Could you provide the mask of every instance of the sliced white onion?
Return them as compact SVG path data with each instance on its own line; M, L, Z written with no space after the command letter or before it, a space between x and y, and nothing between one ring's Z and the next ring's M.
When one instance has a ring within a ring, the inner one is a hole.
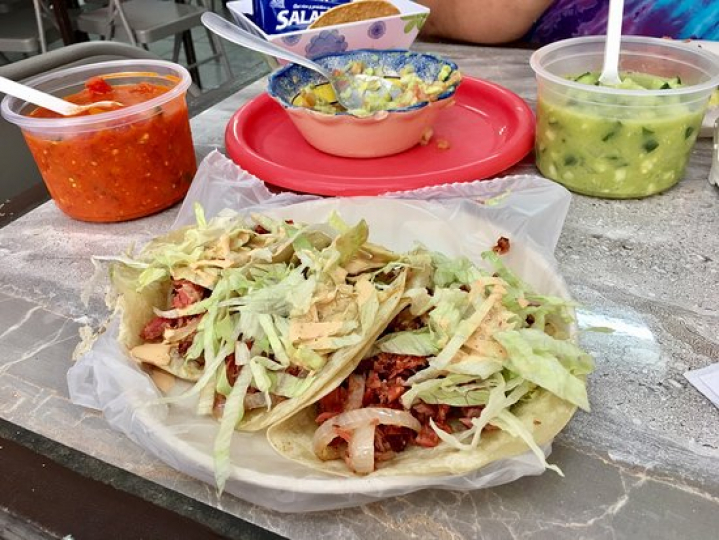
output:
M268 405L268 401L266 395L260 392L254 393L249 393L245 395L244 401L244 405L245 409L254 409L266 407Z
M348 454L347 465L355 472L361 474L368 474L374 471L374 439L376 426L371 423L357 428L353 433L348 449Z
M153 311L156 316L168 319L173 319L200 314L206 312L207 310L206 304L200 301L183 308L174 308L167 310L161 310L154 307Z
M385 408L367 407L344 412L324 422L316 431L313 438L313 451L318 456L322 456L324 450L337 436L336 429L354 431L366 425L395 425L410 428L419 433L421 426L420 422L407 411Z
M163 340L170 343L179 342L193 334L197 330L200 320L201 319L197 318L192 320L186 325L178 329L166 328L163 333Z
M348 385L348 395L344 410L345 411L353 410L362 408L362 403L365 391L365 378L363 375L353 374L349 376Z

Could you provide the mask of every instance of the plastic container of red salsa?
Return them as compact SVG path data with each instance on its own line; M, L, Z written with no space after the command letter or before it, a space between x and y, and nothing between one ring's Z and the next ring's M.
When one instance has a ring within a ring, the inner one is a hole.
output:
M170 62L149 60L122 60L80 66L44 75L27 82L30 86L79 104L110 100L124 104L115 110L93 109L83 115L64 117L9 96L2 101L1 111L4 118L20 127L50 193L57 206L70 217L83 221L110 222L129 220L149 215L173 205L184 197L196 172L196 162L185 97L191 80L186 68Z

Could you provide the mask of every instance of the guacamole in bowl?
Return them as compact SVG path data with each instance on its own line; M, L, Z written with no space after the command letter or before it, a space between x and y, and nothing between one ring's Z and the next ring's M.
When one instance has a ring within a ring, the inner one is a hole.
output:
M268 94L281 105L306 141L318 150L337 156L357 158L371 158L392 155L409 149L432 136L434 124L442 109L454 103L453 97L461 81L461 76L456 63L439 56L403 50L374 50L366 49L328 55L313 59L330 71L340 70L381 76L393 82L397 89L388 100L369 103L361 110L345 110L337 104L331 88L322 75L298 64L289 64L269 77Z
M619 64L621 85L605 86L598 81L603 59L604 36L591 36L560 41L541 48L532 55L530 63L537 76L537 122L535 152L537 166L543 175L560 183L576 193L607 198L639 198L662 192L672 187L682 178L712 93L719 83L719 57L668 40L629 36L623 37Z
M425 80L417 74L412 64L405 65L397 71L387 71L383 66L373 67L364 61L354 60L342 69L335 70L356 75L360 74L384 78L392 83L391 93L369 93L364 95L373 99L365 99L361 108L348 111L338 102L331 86L327 83L305 85L293 100L293 105L309 108L316 111L331 114L347 112L355 116L367 116L377 112L401 109L436 101L446 92L457 85L461 79L460 72L447 63L441 67L434 80Z
M634 103L637 99L610 96L603 103L589 102L582 99L582 90L569 94L564 102L541 98L538 102L536 142L535 149L538 169L546 176L556 180L579 193L617 198L626 198L664 191L675 184L681 177L701 126L703 112L682 103L679 98L668 96L642 96L641 109ZM664 78L641 73L620 73L622 84L614 88L637 90L670 90L683 87L680 77ZM580 74L572 79L583 84L598 85L598 72Z

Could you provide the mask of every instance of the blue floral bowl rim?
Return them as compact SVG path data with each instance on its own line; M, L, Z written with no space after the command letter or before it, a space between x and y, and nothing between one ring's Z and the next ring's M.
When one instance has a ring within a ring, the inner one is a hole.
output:
M410 51L406 49L369 49L365 48L350 51L330 53L313 58L315 62L328 57L349 56L359 53L383 54L390 53L399 53L408 54L418 57L428 57L442 62L450 66L453 71L459 71L458 65L453 61L435 54ZM268 84L267 93L276 101L286 108L299 109L306 109L305 107L297 106L290 103L285 100L276 93L274 89L276 80L284 76L286 72L299 64L290 63L271 74L268 79ZM387 112L407 112L419 109L429 105L430 102L422 102L410 106L388 110ZM453 85L438 96L436 101L440 101L450 97L455 93L461 81ZM332 116L349 115L347 111L336 113Z

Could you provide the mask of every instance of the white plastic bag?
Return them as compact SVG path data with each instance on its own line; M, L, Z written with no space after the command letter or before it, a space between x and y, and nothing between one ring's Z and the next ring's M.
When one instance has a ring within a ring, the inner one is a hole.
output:
M554 268L553 253L572 196L563 187L536 176L516 176L497 180L439 186L384 197L322 198L291 193L273 194L260 182L216 151L204 160L176 220L175 227L194 222L193 203L201 202L208 218L227 207L243 212L262 212L303 222L323 221L334 209L350 224L364 217L370 225L371 240L396 250L410 249L416 241L449 255L465 255L479 262L479 253L491 247L500 235L509 237L513 245L505 261L534 288L544 293L568 297L566 287ZM174 468L214 485L212 445L219 424L210 417L198 417L194 412L194 403L186 400L171 406L147 405L160 395L148 376L126 357L116 340L118 323L114 321L88 352L67 372L72 403L102 411L109 423ZM495 462L477 471L459 476L414 476L339 478L313 471L277 455L261 433L236 433L231 450L233 468L224 490L250 502L284 512L316 511L354 506L427 488L466 490L485 488L513 481L521 476L541 474L544 469L531 453Z

